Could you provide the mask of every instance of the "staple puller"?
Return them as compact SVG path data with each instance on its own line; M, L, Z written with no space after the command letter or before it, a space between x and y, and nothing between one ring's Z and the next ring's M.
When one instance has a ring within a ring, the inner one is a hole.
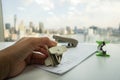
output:
M76 39L63 37L59 36L53 35L53 38L59 43L68 43L67 46L57 46L49 48L50 49L47 48L49 55L48 53L48 57L45 61L45 65L48 66L56 66L61 63L62 57L64 52L68 50L66 49L69 48L76 47L78 43L78 41Z
M76 39L64 37L53 35L53 38L59 43L68 43L67 47L66 45L67 48L76 47L78 43L78 41Z
M68 50L67 49L65 46L54 46L56 47L49 48L48 51L49 55L48 53L48 57L45 61L45 65L48 66L58 66L56 65L60 64L62 57L63 53Z

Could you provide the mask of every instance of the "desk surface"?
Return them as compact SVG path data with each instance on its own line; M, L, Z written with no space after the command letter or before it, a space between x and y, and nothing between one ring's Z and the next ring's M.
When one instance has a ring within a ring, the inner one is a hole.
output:
M110 57L109 58L101 57L96 56L95 54L93 55L89 58L74 68L68 72L62 75L57 75L43 70L39 68L34 67L36 66L31 66L27 67L23 73L16 77L9 80L120 80L120 44L109 44L109 48L108 46L107 51L110 55ZM6 47L11 44L13 43L0 43L0 49L2 49ZM83 44L85 43L81 44L84 46L89 46L91 47L96 45L94 44L88 44L90 43L86 44L87 43Z

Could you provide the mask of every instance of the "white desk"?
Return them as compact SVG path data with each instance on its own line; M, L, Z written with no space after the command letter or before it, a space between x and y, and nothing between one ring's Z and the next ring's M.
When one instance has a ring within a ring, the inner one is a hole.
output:
M23 73L16 77L9 80L120 80L120 44L109 44L109 46L107 50L107 51L110 55L110 57L109 58L101 57L96 56L95 54L80 64L79 65L68 72L62 75L57 75L43 70L39 68L33 67L35 66L30 66L27 68L26 69ZM12 43L0 43L0 49L5 47L11 44ZM89 46L91 47L96 45L94 44L88 44L90 43L86 44L82 43L83 46Z

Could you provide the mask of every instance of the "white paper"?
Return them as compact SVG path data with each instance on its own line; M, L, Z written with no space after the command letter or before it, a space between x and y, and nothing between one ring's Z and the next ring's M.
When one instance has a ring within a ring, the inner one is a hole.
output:
M86 59L91 55L97 50L96 47L98 46L93 45L79 44L77 47L73 48L68 48L68 49L63 55L61 63L57 66L55 67L51 67L41 66L37 66L37 67L50 72L57 74L62 74L70 70L76 66L84 60Z
M1 50L12 45L13 44L15 43L13 42L0 42L0 50Z

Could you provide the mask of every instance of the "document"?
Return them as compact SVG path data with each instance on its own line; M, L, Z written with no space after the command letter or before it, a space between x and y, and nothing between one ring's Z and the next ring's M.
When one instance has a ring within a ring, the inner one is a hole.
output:
M95 54L93 53L97 50L97 46L96 45L88 44L90 45L86 44L78 44L78 46L74 48L68 48L68 50L64 53L63 54L62 60L60 64L58 66L54 67L50 66L52 67L41 66L37 66L37 67L50 72L57 74L63 74L74 68L76 66L82 62L86 59L88 58L93 54Z

